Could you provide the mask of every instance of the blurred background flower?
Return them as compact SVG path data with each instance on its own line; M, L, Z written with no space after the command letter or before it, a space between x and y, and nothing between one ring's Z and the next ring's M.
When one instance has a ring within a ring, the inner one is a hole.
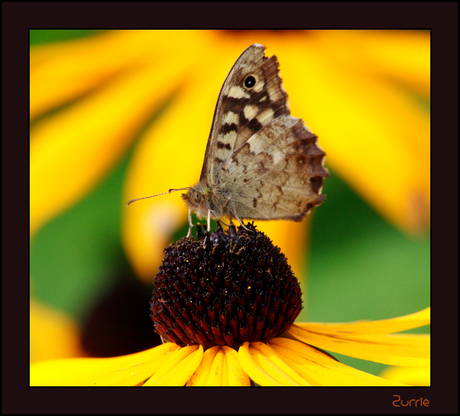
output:
M31 295L57 315L72 322L72 335L55 331L65 351L42 354L42 341L51 342L41 330L41 319L31 319L31 356L33 360L58 356L105 356L127 354L158 344L148 312L153 280L163 255L163 248L187 233L186 208L178 193L138 202L127 208L124 204L130 199L193 185L198 181L218 93L234 61L251 43L264 43L268 57L274 54L279 58L281 76L289 96L293 116L301 117L319 138L332 177L325 181L326 202L299 224L285 221L257 224L283 250L302 285L305 307L297 321L350 321L358 319L380 319L408 314L430 305L430 31L48 31L30 31L30 169ZM377 375L385 366L338 356L343 362Z

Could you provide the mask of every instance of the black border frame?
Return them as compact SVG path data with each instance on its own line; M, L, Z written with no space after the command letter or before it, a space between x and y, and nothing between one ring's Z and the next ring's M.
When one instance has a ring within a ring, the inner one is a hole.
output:
M415 413L458 414L458 117L458 2L250 2L194 3L172 2L2 2L2 272L2 414L28 413L33 414L118 413L139 414L147 413L192 414L299 414L303 413L348 414ZM110 29L114 28L216 29L430 29L432 36L432 265L432 386L408 388L278 388L274 391L267 388L240 389L220 388L162 388L158 389L116 388L55 388L29 387L29 297L28 237L29 131L28 107L29 103L29 29ZM392 403L398 393L404 400L421 397L430 401L429 407L395 408Z

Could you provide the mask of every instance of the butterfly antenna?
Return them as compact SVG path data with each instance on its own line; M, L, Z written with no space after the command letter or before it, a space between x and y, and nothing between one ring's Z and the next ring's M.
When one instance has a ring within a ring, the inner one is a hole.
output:
M136 201L151 198L162 195L167 194L169 194L176 191L184 190L188 190L190 188L180 188L178 189L170 189L169 191L153 195L149 196L142 197L133 199L127 202L126 205L127 206Z

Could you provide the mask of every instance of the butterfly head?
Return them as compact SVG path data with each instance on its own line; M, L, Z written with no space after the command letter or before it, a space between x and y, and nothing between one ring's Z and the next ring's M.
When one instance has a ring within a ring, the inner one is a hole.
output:
M199 185L195 187L186 188L188 192L181 195L181 196L184 201L189 208L196 213L198 217L202 218L207 216L210 209L211 209L209 201L209 191L207 191Z

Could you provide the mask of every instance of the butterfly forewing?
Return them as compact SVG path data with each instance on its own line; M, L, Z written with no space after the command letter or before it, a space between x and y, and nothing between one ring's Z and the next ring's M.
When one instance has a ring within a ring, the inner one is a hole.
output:
M266 58L264 53L265 47L256 43L248 48L238 59L229 73L220 92L215 112L210 136L207 147L200 181L216 185L218 172L231 155L255 133L268 124L275 118L289 113L286 94L282 86L278 71L278 63L276 57Z

